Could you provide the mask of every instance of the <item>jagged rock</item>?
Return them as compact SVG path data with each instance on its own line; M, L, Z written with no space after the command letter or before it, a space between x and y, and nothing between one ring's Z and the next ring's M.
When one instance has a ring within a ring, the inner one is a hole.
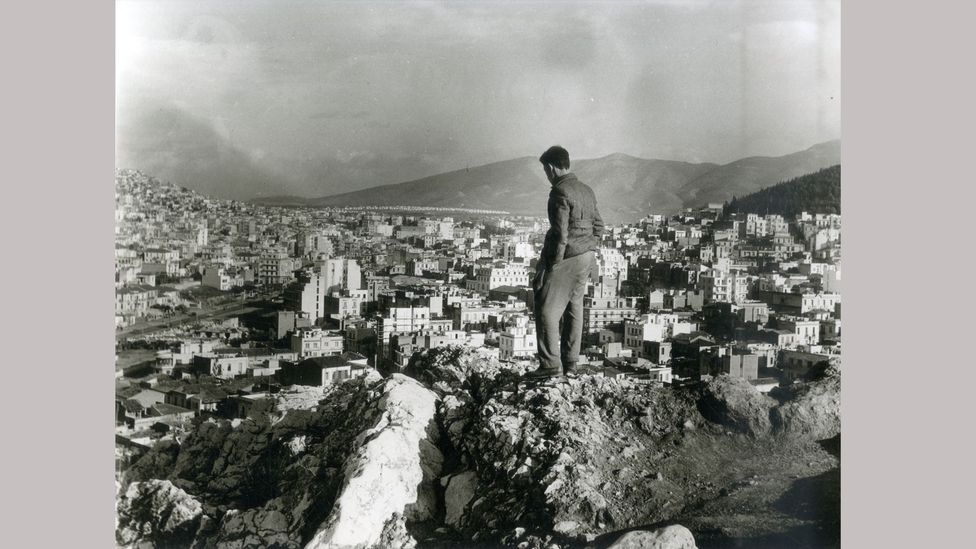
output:
M411 536L406 527L405 517L398 513L394 513L384 524L377 543L358 547L369 547L405 549L414 549L417 544L415 539Z
M639 424L644 431L648 433L653 433L655 425L654 424L653 411L649 408L644 415L639 418Z
M616 540L608 549L697 549L693 535L688 529L680 525L671 525L651 531L639 530L628 532Z
M191 542L203 516L203 508L200 502L167 480L149 480L130 484L117 505L117 522L116 537L118 544L126 546L134 546L143 544L173 546L188 546Z
M266 547L299 548L302 544L290 535L287 515L278 510L261 508L229 512L224 515L219 532L220 548L225 549L242 549L256 547Z
M475 497L478 481L477 473L472 471L467 471L450 477L445 493L445 523L455 527L459 526L467 504Z
M418 506L418 486L426 482L434 482L440 473L429 476L424 470L433 471L438 467L430 455L436 448L422 444L428 437L428 429L435 416L436 395L416 381L395 373L383 386L384 393L378 407L384 412L376 425L360 434L354 446L358 449L347 462L343 486L332 511L306 546L310 548L369 547L383 544L402 546L412 543L403 523L406 519L403 514L409 506L428 507L425 503Z
M776 432L783 435L810 438L814 440L828 439L840 433L840 373L836 369L827 368L818 379L799 383L783 388L776 388L775 396L784 402L771 411L772 424Z
M772 399L761 393L746 380L725 375L721 375L714 378L704 385L699 405L700 412L709 420L739 432L755 435L766 435L770 430L770 410L775 403Z

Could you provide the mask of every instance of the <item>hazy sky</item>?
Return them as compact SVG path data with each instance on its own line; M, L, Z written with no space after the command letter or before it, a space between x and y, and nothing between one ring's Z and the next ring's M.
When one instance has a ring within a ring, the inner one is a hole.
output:
M749 155L783 155L840 136L840 1L742 1L590 2L592 3L498 2L482 3L254 1L219 2L125 1L117 3L117 166L141 169L176 183L239 199L266 194L328 195L523 156L537 156L552 143L564 145L576 159L621 152L640 157L724 163Z

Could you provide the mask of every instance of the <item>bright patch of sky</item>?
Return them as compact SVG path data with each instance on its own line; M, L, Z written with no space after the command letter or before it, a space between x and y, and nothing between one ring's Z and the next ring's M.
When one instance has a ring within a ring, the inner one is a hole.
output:
M539 154L551 144L563 144L575 158L593 158L616 152L647 158L724 163L751 155L780 156L840 137L840 1L731 1L550 3L544 2L322 2L300 1L190 2L121 1L117 5L117 166L140 169L173 182L235 198L287 194L321 196L407 180L486 163Z

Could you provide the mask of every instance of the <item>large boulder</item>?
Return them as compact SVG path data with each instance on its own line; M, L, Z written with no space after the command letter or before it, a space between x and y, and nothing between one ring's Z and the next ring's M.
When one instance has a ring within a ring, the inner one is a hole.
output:
M697 549L695 540L690 530L680 525L672 525L650 531L644 530L637 530L626 533L610 545L608 549Z
M770 411L775 401L760 392L746 380L722 374L704 384L698 406L703 416L712 421L739 432L759 436L769 433L771 428Z
M439 477L442 457L429 439L436 412L436 395L416 381L396 373L385 384L378 406L383 412L377 424L361 433L354 444L355 451L347 461L343 486L331 512L305 547L313 548L368 547L384 545L409 546L415 543L405 528L406 520L422 520L430 518L437 501L423 501L432 494L421 487L432 483Z
M189 546L192 541L204 515L202 504L193 497L167 480L149 480L130 484L117 503L117 520L116 539L121 546Z
M792 437L809 438L815 440L828 439L840 433L841 426L840 417L840 372L833 368L828 368L817 379L796 383L790 386L776 389L775 396L782 400L782 404L772 410L771 417L773 427L778 434Z

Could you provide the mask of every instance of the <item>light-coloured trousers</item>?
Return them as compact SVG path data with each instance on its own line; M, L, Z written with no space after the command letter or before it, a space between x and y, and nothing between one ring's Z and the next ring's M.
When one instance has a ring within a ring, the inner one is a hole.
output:
M564 363L578 361L581 346L583 323L583 298L595 258L594 252L590 251L561 261L555 267L547 268L541 286L535 289L534 300L534 308L536 323L537 348L541 367L562 370Z

